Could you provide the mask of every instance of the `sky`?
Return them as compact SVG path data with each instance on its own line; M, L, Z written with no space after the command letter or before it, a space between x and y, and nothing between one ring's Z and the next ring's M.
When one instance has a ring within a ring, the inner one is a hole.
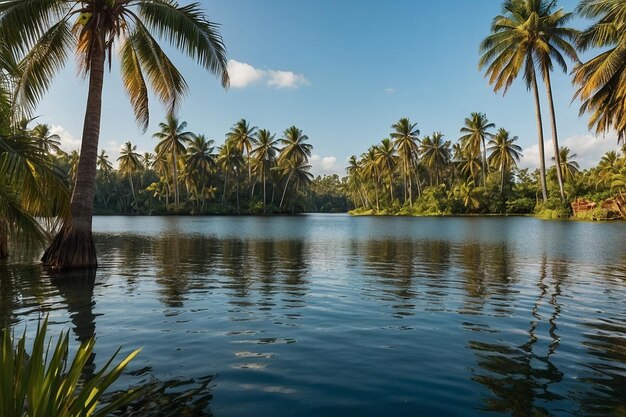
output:
M440 130L447 140L457 141L464 119L472 112L485 112L490 121L517 136L525 154L520 167L537 168L538 159L534 101L520 78L504 96L494 93L478 67L480 41L489 34L491 20L500 12L501 2L496 0L386 0L202 0L202 4L210 21L218 23L227 49L231 82L230 89L223 89L215 76L200 67L189 58L168 47L166 51L187 80L190 89L178 112L179 118L188 122L188 130L205 135L221 145L231 126L243 117L257 127L268 129L279 137L292 124L302 129L314 147L311 163L315 174L344 174L348 158L360 154L389 135L393 123L406 116L417 125L422 137ZM150 126L144 134L134 119L131 106L120 81L119 62L114 59L112 70L105 77L100 145L115 163L121 144L130 140L140 152L153 151L156 141L152 136L165 116L165 107L153 98L150 103ZM61 137L64 150L79 148L87 93L87 81L77 74L75 62L71 58L37 108L38 122L50 124ZM555 71L552 77L560 145L570 147L583 168L596 164L604 153L618 148L615 134L597 138L587 129L587 117L578 118L579 102L572 102L574 90L569 75ZM547 159L552 156L547 106L543 102ZM568 11L575 9L577 0L560 0L558 5ZM572 26L582 29L587 23L574 19Z

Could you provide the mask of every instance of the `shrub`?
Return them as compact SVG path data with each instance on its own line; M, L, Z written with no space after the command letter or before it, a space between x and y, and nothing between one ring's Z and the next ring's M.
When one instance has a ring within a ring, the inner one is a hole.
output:
M3 331L0 347L0 415L10 417L103 417L129 403L142 394L140 389L132 389L119 396L111 403L96 410L104 392L117 380L129 362L138 354L140 349L135 350L117 365L109 370L114 359L118 352L105 364L103 368L90 379L81 383L81 376L93 352L95 339L90 339L81 344L72 361L68 363L69 332L61 333L54 349L50 351L52 339L46 344L46 334L48 323L47 317L38 327L30 356L26 351L26 335L24 334L15 347L7 329Z

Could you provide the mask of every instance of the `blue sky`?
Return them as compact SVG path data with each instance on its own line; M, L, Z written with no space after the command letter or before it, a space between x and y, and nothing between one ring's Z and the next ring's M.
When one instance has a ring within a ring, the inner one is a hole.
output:
M221 145L228 130L240 117L278 134L293 124L304 130L314 147L314 173L342 173L349 155L360 154L389 134L391 125L402 117L410 117L424 136L440 130L448 140L456 141L465 117L474 111L485 112L490 120L518 137L526 153L522 166L535 167L537 158L536 131L533 101L520 79L505 96L495 94L477 68L479 43L489 32L491 19L500 12L500 0L457 1L395 0L384 1L362 0L201 0L211 21L220 23L230 62L232 84L229 90L222 89L216 78L173 50L170 55L189 83L190 91L179 111L179 118L187 121L189 130L207 135ZM121 144L129 140L138 145L139 151L152 151L157 141L151 137L164 115L164 107L155 100L151 100L151 124L145 135L134 122L131 107L119 80L118 62L114 61L112 72L106 75L100 146L115 159ZM70 61L38 108L39 120L51 124L62 137L66 148L77 147L80 139L87 91L86 81L77 76L74 62ZM586 118L578 118L578 102L572 103L573 88L567 74L555 73L553 77L554 92L561 144L572 148L583 166L594 165L605 151L617 148L615 137L596 138L586 129ZM573 0L560 0L559 6L571 11L577 2ZM546 137L549 141L548 117L544 110ZM582 29L584 22L574 21L573 25Z

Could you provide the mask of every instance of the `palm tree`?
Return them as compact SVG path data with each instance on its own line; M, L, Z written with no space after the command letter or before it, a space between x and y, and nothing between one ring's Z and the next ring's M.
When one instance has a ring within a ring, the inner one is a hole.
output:
M113 52L119 52L123 84L129 96L137 121L146 129L149 121L147 80L158 98L173 112L188 87L185 81L152 34L156 34L212 72L220 75L224 86L228 84L225 49L215 24L208 21L198 3L182 6L170 0L53 0L41 1L1 0L0 5L0 34L7 46L19 54L20 76L16 83L16 104L30 113L48 88L54 75L63 67L70 55L77 56L82 73L89 78L88 95L83 130L80 162L71 202L71 214L44 255L43 262L55 268L97 266L97 260L91 231L105 63L111 63Z
M559 150L560 171L562 172L562 175L566 181L572 181L576 174L580 173L580 168L578 163L572 159L578 156L575 154L570 154L570 149L567 147L561 147ZM553 156L552 160L555 161L556 160Z
M390 202L389 204L393 204L394 199L393 182L393 178L397 163L397 159L396 150L391 140L385 137L376 148L377 153L376 162L381 168L382 171L387 173L389 182Z
M576 31L562 26L571 18L571 14L558 10L554 12L556 1L536 0L504 0L502 14L492 20L491 33L480 45L482 55L479 62L479 69L486 68L486 73L496 92L502 90L504 94L522 70L527 89L532 89L535 101L540 161L540 176L543 200L547 202L547 188L545 178L545 158L542 120L537 81L536 67L538 67L546 85L551 116L553 140L558 167L558 144L550 81L550 73L554 62L565 71L567 67L562 53L577 61L576 51L568 41L576 37ZM558 179L563 199L562 179Z
M367 198L366 193L363 192L362 187L362 178L361 167L359 161L355 155L352 155L349 159L348 163L348 167L346 168L346 172L348 175L348 185L351 190L356 193L358 197L361 201L363 207L367 207ZM353 197L353 201L357 207L357 199Z
M135 207L137 210L137 201L134 188L133 178L133 174L142 169L141 159L141 155L135 151L137 150L137 146L128 141L121 147L120 156L116 159L119 163L119 171L122 175L126 175L128 176Z
M602 52L596 56L575 67L574 82L578 87L575 96L581 99L582 103L580 109L581 115L586 112L590 112L589 129L594 128L598 134L603 134L613 129L618 133L618 141L624 140L626 136L626 29L626 3L614 0L581 0L578 7L578 12L585 18L595 20L593 24L581 34L578 40L578 46L582 52L592 48L600 48Z
M245 119L241 119L236 123L226 135L227 140L231 141L236 147L242 155L245 149L248 164L249 184L251 181L251 173L250 156L253 146L256 142L255 132L258 127L254 126L251 127Z
M38 140L40 146L43 153L48 155L53 152L59 155L64 153L60 147L60 137L58 134L54 134L50 132L50 126L47 124L38 124L33 128L32 133L34 137Z
M370 147L366 153L362 155L361 159L362 165L363 170L362 171L365 177L370 179L374 184L375 192L376 210L380 212L379 199L379 185L381 178L381 166L378 158L377 157L378 152L377 147L373 146L374 147Z
M308 136L303 134L302 130L292 125L283 132L283 137L278 140L283 146L280 152L279 158L279 162L287 160L302 162L308 162L308 159L311 155L313 148L311 144L305 142L309 140Z
M106 152L105 150L101 150L101 152L98 156L97 163L97 168L106 178L110 175L113 170L113 166L111 162L109 161L109 157Z
M77 150L72 150L67 156L67 160L69 164L70 168L69 173L68 171L68 176L71 182L72 187L76 188L77 173L79 166L80 156L80 152Z
M256 134L256 145L252 152L252 154L257 161L259 161L263 186L263 212L266 213L266 180L268 172L276 161L277 155L280 151L277 146L278 142L268 129L260 129Z
M500 170L501 178L501 187L500 192L503 193L504 188L505 178L512 168L517 166L517 164L522 156L522 148L515 143L519 138L516 136L511 137L509 132L501 127L489 142L490 147L487 149L490 153L489 158L490 164Z
M486 183L487 167L486 162L487 158L486 153L486 139L491 138L492 134L487 130L495 128L495 124L488 121L487 116L483 113L473 112L475 113L471 113L470 118L465 118L465 126L460 129L461 133L463 134L460 139L462 146L469 149L469 153L473 155L479 155L481 152L481 145L482 147L482 154L481 163L482 167L483 187Z
M300 187L311 183L313 179L313 175L310 173L311 165L309 165L307 160L295 158L293 159L284 159L281 165L282 173L287 179L278 209L282 208L287 189L291 180L294 185L294 195L296 195ZM293 210L293 204L292 206L292 212Z
M404 201L406 204L407 198L407 191L410 205L412 206L412 193L411 168L414 164L418 150L418 146L419 140L418 136L420 132L417 128L417 124L412 124L408 118L402 118L390 127L395 130L389 135L394 141L400 159L402 163L402 167L404 184Z
M598 165L598 184L602 183L606 184L610 184L612 180L614 175L619 174L621 167L622 169L623 161L618 155L616 151L609 151L602 157Z
M224 175L224 182L222 198L222 204L225 205L225 199L228 186L229 174L232 174L236 181L237 203L237 209L239 212L239 183L238 179L241 167L244 162L242 155L234 142L227 140L218 150L217 163Z
M156 151L158 155L166 155L171 158L171 162L174 188L175 205L178 209L180 201L179 199L178 174L179 156L184 155L186 150L184 143L188 141L193 137L193 133L184 130L187 126L187 121L180 122L171 112L167 114L165 123L159 123L160 131L152 135L161 142L157 143Z
M422 139L421 149L422 151L422 160L431 172L435 172L436 185L439 186L440 170L449 162L451 154L451 148L450 150L451 143L448 141L443 142L443 134L440 132L436 132L430 137L426 137Z
M192 170L198 171L200 175L205 176L214 171L217 166L213 152L214 152L214 140L205 138L205 135L193 135L193 138L188 143L189 145L187 149L187 166Z
M143 166L143 170L148 170L152 168L153 163L155 159L155 154L154 154L150 152L144 152L144 153L141 158L141 162Z

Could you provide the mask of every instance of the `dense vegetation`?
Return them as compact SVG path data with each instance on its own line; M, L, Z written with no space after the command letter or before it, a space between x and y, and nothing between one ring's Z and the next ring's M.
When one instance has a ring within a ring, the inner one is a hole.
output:
M419 130L407 119L402 119L392 126L391 139L383 139L379 144L372 146L359 158L351 156L345 190L357 214L410 215L481 214L519 214L534 213L546 217L567 217L571 214L570 203L579 197L599 204L612 197L623 205L626 189L626 144L620 152L612 151L603 156L598 165L590 169L581 170L569 148L563 147L559 150L561 173L564 183L564 199L561 199L556 166L549 168L546 178L548 200L543 201L539 170L517 169L517 162L521 155L521 148L516 144L517 138L503 128L496 129L484 114L474 113L466 120L457 143L446 140L439 132L419 138ZM595 212L595 218L605 218L607 213Z
M220 148L204 136L187 132L175 113L188 85L156 40L171 44L228 85L225 47L216 25L208 20L199 3L182 6L168 0L120 0L46 1L0 0L0 177L7 179L0 184L0 258L7 255L9 235L47 241L52 230L55 236L42 261L55 268L97 265L90 224L94 210L101 213L292 213L300 211L338 211L355 207L357 212L392 214L513 213L567 214L571 200L581 196L597 202L611 196L623 202L624 182L624 154L608 153L597 167L580 173L569 151L560 147L550 77L554 68L573 73L574 97L581 100L580 114L589 114L589 127L598 133L615 132L622 141L626 132L626 2L613 0L581 0L575 12L592 23L584 32L567 26L574 14L558 9L556 0L504 0L501 14L493 19L490 33L481 44L479 65L496 91L503 92L520 77L534 97L540 157L537 173L515 168L520 153L514 134L494 127L483 113L473 113L465 122L458 143L453 144L438 133L420 138L417 125L404 118L392 126L390 137L349 163L347 178L332 177L312 179L308 162L311 150L304 134L296 126L286 130L279 139L268 131L256 129L243 120L234 125ZM166 107L168 116L154 136L158 141L154 154L138 155L132 143L126 143L116 169L103 152L97 155L105 64L112 54L119 54L123 83L140 126L147 128L149 87ZM42 125L29 130L27 122L55 76L70 56L77 57L82 74L90 80L81 149L66 156L43 138L50 135ZM543 117L539 95L546 93L551 137L555 153L553 168L545 168ZM586 62L579 62L579 51L591 52ZM34 218L54 219L43 228Z

